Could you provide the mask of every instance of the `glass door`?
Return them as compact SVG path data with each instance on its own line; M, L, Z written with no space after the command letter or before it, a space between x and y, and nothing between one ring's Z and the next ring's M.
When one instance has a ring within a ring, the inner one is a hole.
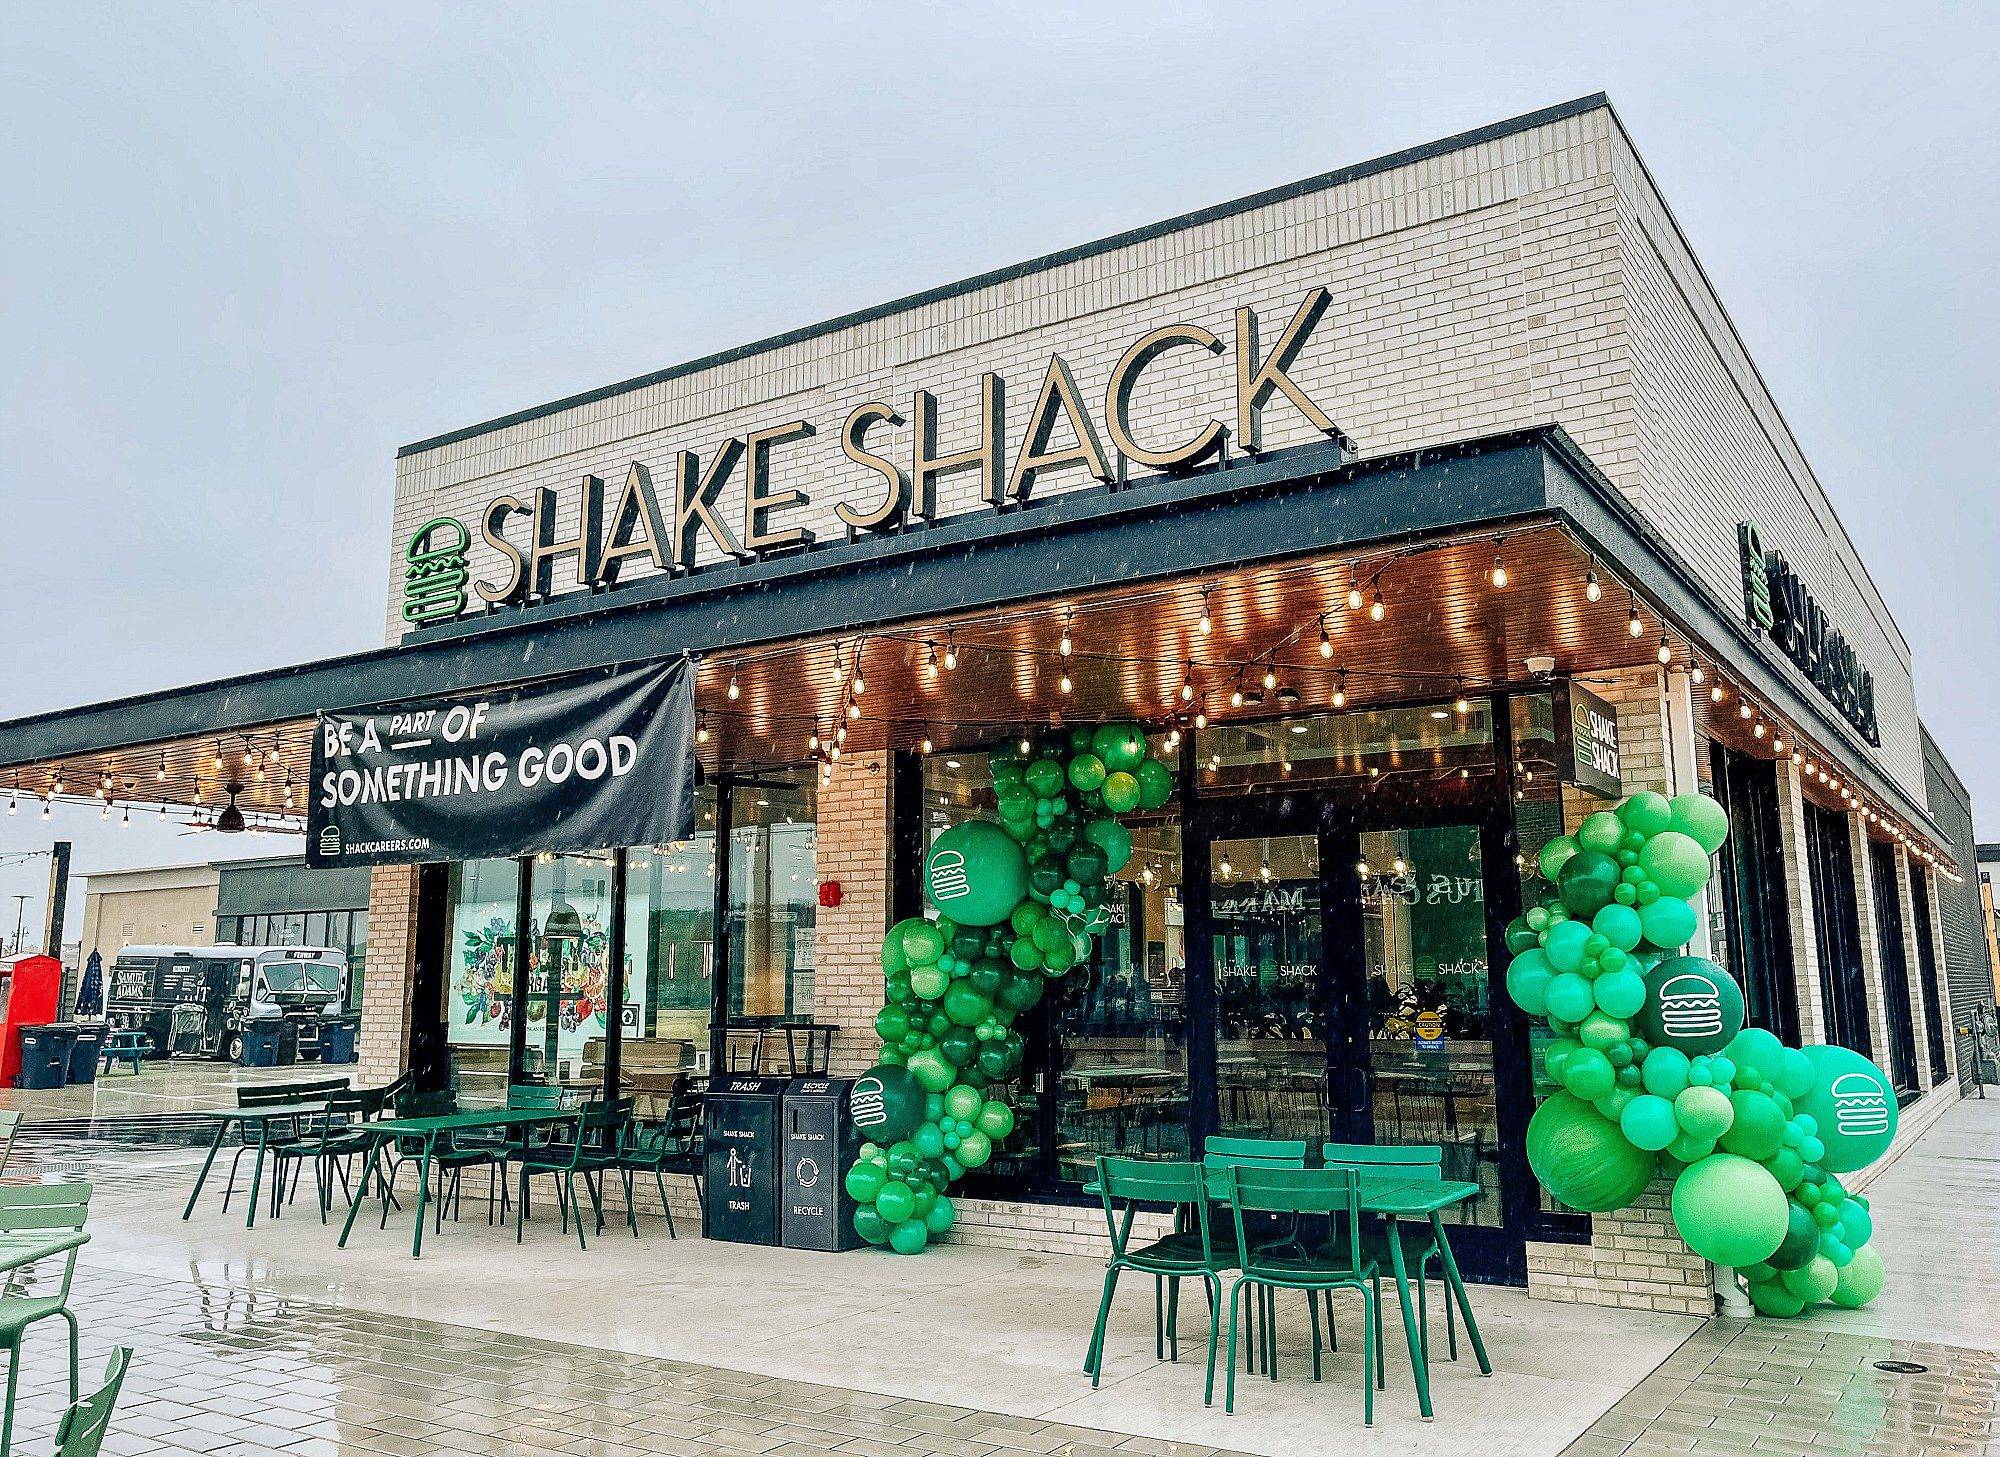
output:
M604 1076L605 1041L613 1012L610 1005L608 943L612 909L612 857L608 854L561 854L538 856L532 867L530 916L531 950L524 1011L523 1072L530 1078L594 1093Z

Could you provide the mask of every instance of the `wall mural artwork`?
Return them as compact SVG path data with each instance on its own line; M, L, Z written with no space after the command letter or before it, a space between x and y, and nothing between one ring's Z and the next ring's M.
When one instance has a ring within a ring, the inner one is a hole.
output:
M1123 723L1074 730L1023 753L1013 744L988 756L998 816L961 823L936 837L924 861L925 892L938 917L906 919L889 930L880 952L887 992L875 1026L883 1042L879 1063L854 1085L849 1110L866 1139L845 1181L857 1204L855 1228L865 1241L913 1255L951 1228L956 1213L946 1190L965 1170L983 1166L1016 1127L1007 1091L1022 1062L1023 1040L1012 1023L1041 999L1048 985L1089 960L1094 938L1110 924L1106 884L1132 857L1132 836L1118 816L1162 806L1174 792L1173 773L1150 755L1142 728Z
M1526 1153L1537 1178L1556 1200L1584 1212L1605 1213L1635 1203L1658 1172L1672 1176L1671 1212L1678 1232L1694 1252L1745 1277L1751 1302L1766 1316L1791 1317L1818 1301L1858 1308L1879 1293L1884 1277L1867 1198L1846 1192L1838 1177L1879 1159L1894 1139L1898 1107L1889 1078L1869 1060L1840 1046L1785 1047L1769 1030L1745 1026L1742 994L1727 971L1705 958L1683 954L1697 927L1692 905L1729 830L1726 812L1707 795L1665 796L1635 793L1542 847L1538 868L1554 889L1508 928L1507 992L1518 1005L1553 1029L1536 1078L1546 1096L1530 1121Z

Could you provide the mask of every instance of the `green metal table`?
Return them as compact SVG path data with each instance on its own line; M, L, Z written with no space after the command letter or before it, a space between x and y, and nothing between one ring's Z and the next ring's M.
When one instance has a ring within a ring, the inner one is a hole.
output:
M83 1231L64 1231L59 1233L43 1234L26 1232L0 1233L0 1274L9 1274L43 1259L69 1252L87 1243L91 1236Z
M250 1142L254 1130L256 1151L245 1228L254 1228L261 1184L261 1174L274 1123L292 1122L321 1113L327 1107L323 1098L290 1103L211 1111L196 1115L214 1121L215 1131L204 1164L184 1208L183 1220L190 1219L201 1191L227 1134L233 1128L241 1129L245 1144Z
M1491 1376L1491 1365L1444 1229L1443 1211L1478 1197L1482 1186L1467 1182L1407 1181L1390 1174L1372 1180L1365 1177L1369 1169L1357 1169L1364 1177L1359 1193L1363 1212L1383 1218L1387 1224L1387 1241L1422 1418L1429 1420L1433 1415L1427 1364L1427 1341L1419 1336L1403 1249L1400 1221L1429 1221L1436 1239L1449 1298L1456 1302L1483 1376ZM1094 1179L1083 1186L1085 1195L1099 1195L1100 1187Z
M575 1123L581 1136L582 1109L515 1109L498 1107L433 1116L389 1119L361 1126L371 1139L366 1165L350 1199L350 1206L338 1243L344 1248L372 1176L387 1203L387 1181L379 1166L383 1147L399 1138L421 1140L412 1257L420 1258L431 1166L439 1139L458 1133L535 1127L563 1123Z

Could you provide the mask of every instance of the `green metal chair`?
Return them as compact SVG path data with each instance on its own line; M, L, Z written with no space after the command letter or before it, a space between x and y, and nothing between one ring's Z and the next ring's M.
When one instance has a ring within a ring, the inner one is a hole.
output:
M452 1203L454 1220L460 1215L462 1200L462 1175L467 1168L489 1167L488 1223L493 1222L496 1191L504 1196L504 1172L496 1169L504 1151L497 1144L460 1136L443 1136L433 1144L432 1160L437 1176L437 1193L434 1203L434 1227L441 1230L446 1204ZM395 1117L414 1118L447 1116L459 1111L456 1095L444 1090L420 1090L408 1086L395 1096ZM400 1166L422 1155L421 1138L396 1138L389 1151L383 1176L383 1204L380 1223L384 1229L393 1200L393 1188Z
M0 1416L0 1454L10 1449L23 1335L30 1324L59 1315L69 1327L69 1399L74 1404L79 1398L78 1323L66 1304L77 1260L76 1248L66 1253L60 1287L53 1296L12 1295L10 1280L7 1293L0 1296L0 1345L7 1350L9 1365L4 1416ZM40 1233L82 1232L85 1225L93 1186L86 1181L39 1185L0 1185L0 1233Z
M1155 1277L1156 1358L1177 1359L1177 1333L1167 1318L1160 1294L1161 1280L1200 1278L1209 1297L1210 1315L1204 1404L1212 1402L1222 1291L1221 1274L1237 1264L1230 1254L1217 1248L1211 1232L1207 1184L1201 1166L1190 1162L1171 1162L1099 1155L1096 1182L1104 1210L1112 1250L1084 1368L1097 1387L1101 1377L1105 1332L1119 1274L1129 1269ZM1178 1222L1192 1223L1193 1228L1135 1248L1130 1233L1140 1204L1173 1205ZM1181 1236L1187 1232L1195 1236L1192 1244Z
M704 1136L702 1094L684 1079L673 1091L666 1118L659 1120L630 1119L614 1167L621 1177L630 1228L636 1239L638 1233L634 1195L635 1176L647 1174L654 1176L670 1238L678 1238L664 1180L666 1173L685 1174L694 1180L698 1206L702 1200L704 1169Z
M1305 1291L1313 1329L1313 1380L1321 1379L1321 1345L1316 1297L1342 1289L1354 1289L1362 1298L1364 1329L1362 1376L1365 1424L1372 1425L1375 1387L1368 1375L1380 1343L1379 1287L1374 1262L1364 1258L1360 1244L1360 1179L1352 1169L1296 1169L1245 1164L1225 1167L1213 1175L1231 1207L1240 1273L1229 1291L1230 1317L1225 1411L1233 1412L1236 1343L1239 1313L1258 1289ZM1308 1252L1286 1243L1258 1246L1250 1240L1246 1218L1256 1215L1330 1217L1337 1232L1333 1243L1319 1252ZM1271 1353L1269 1379L1277 1380L1277 1361ZM1337 1234L1345 1217L1345 1238Z
M98 1457L109 1426L111 1416L133 1353L130 1347L113 1348L107 1364L104 1383L89 1396L75 1402L65 1411L56 1429L56 1457Z
M1307 1146L1304 1140L1227 1136L1212 1136L1205 1141L1202 1162L1205 1172L1238 1165L1299 1169L1305 1167ZM1254 1370L1260 1345L1266 1361L1271 1360L1276 1338L1275 1300L1268 1293L1245 1342L1245 1371ZM1299 1246L1298 1221L1289 1219L1259 1233L1259 1245ZM1171 1325L1177 1314L1178 1281L1171 1282L1168 1297L1168 1318Z
M1439 1145L1378 1145L1325 1143L1321 1152L1326 1166L1355 1169L1365 1191L1372 1181L1400 1185L1443 1182L1444 1148ZM1429 1226L1421 1228L1399 1224L1394 1226L1402 1240L1405 1268L1416 1284L1418 1348L1412 1354L1429 1366L1429 1343L1427 1288L1433 1262L1438 1266L1435 1278L1446 1280L1438 1237ZM1363 1233L1364 1248L1381 1263L1388 1259L1387 1240L1392 1237L1389 1227L1377 1225L1371 1220ZM1458 1360L1455 1306L1448 1288L1443 1301L1447 1326L1448 1359ZM1378 1347L1378 1385L1381 1353Z
M0 1110L0 1172L3 1172L10 1156L13 1145L23 1123L24 1114L17 1110Z
M372 1142L363 1124L381 1109L381 1097L373 1092L365 1090L329 1093L323 1111L307 1124L304 1139L278 1144L271 1151L276 1160L274 1194L285 1187L286 1163L293 1164L291 1193L285 1197L294 1197L299 1176L308 1160L312 1163L322 1224L327 1222L335 1170L349 1195L347 1165L352 1158L366 1154ZM274 1215L282 1203L274 1196Z
M576 1176L583 1174L585 1187L592 1197L598 1233L604 1229L601 1180L605 1170L616 1170L625 1124L631 1115L631 1099L587 1105L574 1116L572 1142L553 1141L527 1147L518 1154L519 1180L517 1214L517 1244L522 1240L531 1177L541 1174L560 1181L556 1187L565 1230L573 1217L580 1248L587 1248L580 1208L576 1196Z

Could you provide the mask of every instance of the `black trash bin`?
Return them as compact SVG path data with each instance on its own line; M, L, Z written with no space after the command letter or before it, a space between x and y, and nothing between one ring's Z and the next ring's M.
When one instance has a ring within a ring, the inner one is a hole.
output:
M853 1080L812 1075L792 1079L783 1104L783 1156L781 1219L782 1243L789 1248L829 1251L849 1250L863 1243L853 1227L855 1202L845 1189L844 1176L861 1142L848 1114L848 1093Z
M704 1184L707 1238L774 1246L780 1242L780 1177L779 1172L781 1107L790 1078L734 1074L713 1079L704 1099L706 1178Z
M346 1064L356 1062L359 1021L359 1017L339 1016L320 1019L317 1030L318 1036L319 1059L322 1064Z
M284 1019L275 1017L263 1017L247 1020L241 1030L242 1047L238 1060L240 1065L250 1067L268 1067L278 1065L280 1042L284 1027Z
M43 1024L20 1028L21 1066L15 1085L22 1089L59 1089L66 1084L70 1048L74 1038L74 1024Z
M280 1018L278 1022L278 1042L276 1054L276 1065L287 1066L295 1064L299 1059L300 1020L296 1018Z
M93 1024L76 1024L75 1034L67 1062L67 1081L71 1084L94 1084L99 1066L99 1054L108 1034L108 1029L103 1023Z

